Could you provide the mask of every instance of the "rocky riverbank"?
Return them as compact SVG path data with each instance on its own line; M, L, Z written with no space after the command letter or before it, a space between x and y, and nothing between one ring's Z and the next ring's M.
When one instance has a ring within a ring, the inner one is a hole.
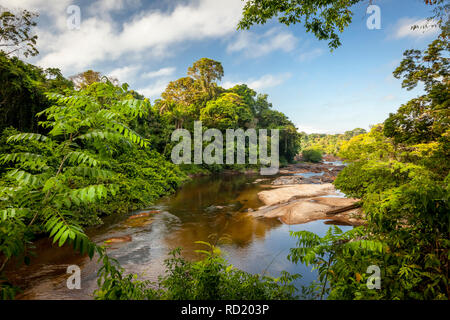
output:
M258 198L265 205L255 210L248 213L254 217L261 218L277 218L285 224L301 224L316 220L332 220L340 223L352 225L360 225L364 223L364 218L361 210L358 206L358 199L352 199L346 198L335 189L332 183L336 178L338 174L345 167L339 160L334 162L314 163L306 163L300 162L289 166L279 171L281 175L273 179L269 184L264 186L268 189L258 193Z

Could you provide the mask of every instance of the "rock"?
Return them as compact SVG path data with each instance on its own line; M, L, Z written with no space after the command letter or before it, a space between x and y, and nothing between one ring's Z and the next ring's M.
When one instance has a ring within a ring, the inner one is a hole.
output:
M152 214L161 213L161 211L159 210L151 210L153 211L148 211L142 212L140 213L129 217L128 219L137 219L145 217L149 217Z
M336 175L330 174L329 172L325 172L320 178L320 181L323 183L330 183L334 182L335 178L336 180Z
M357 199L336 198L324 197L315 197L306 199L296 200L287 203L264 207L250 214L255 217L274 218L279 218L284 224L300 224L322 219L338 221L352 225L359 225L365 222L360 218L361 214L361 209L354 209L334 215L327 215L328 212L334 209L348 206L357 202Z
M327 154L322 157L324 161L328 161L332 162L337 161L342 161L342 159L336 156L328 154Z
M300 220L303 222L296 222L301 223L307 222L311 220L315 220L325 215L325 213L329 207L325 205L314 202L310 200L300 200L298 201L294 201L290 203L277 206L273 208L266 209L262 212L256 211L253 215L268 218L286 218L282 221L286 223L284 220L289 220L295 217L297 221ZM294 222L289 224L295 224L295 220Z
M126 220L124 224L127 227L137 228L138 227L143 227L151 224L155 221L149 217L141 217L143 218L130 219Z
M322 184L323 182L321 178L322 177L316 176L315 176L308 178L303 178L305 179L301 182L304 184Z
M332 209L336 209L340 207L345 207L354 204L359 201L358 199L350 198L329 197L315 197L317 198L313 198L310 200L316 203L326 205L330 207L330 211Z
M105 240L104 243L106 244L123 243L132 241L132 237L130 236L124 236L122 237L115 237Z
M303 178L302 176L282 176L280 177L279 177L272 182L273 185L284 185L299 184L302 182Z
M317 173L329 171L341 171L341 170L346 167L344 165L340 165L338 166L334 164L330 163L307 163L299 162L301 163L291 164L289 165L280 170L280 174L287 175L285 174L303 173L312 172Z
M315 197L323 195L334 194L335 192L334 186L328 183L326 184L303 184L272 189L259 192L258 195L259 199L266 205L272 205L287 202L295 199L302 198L306 198Z

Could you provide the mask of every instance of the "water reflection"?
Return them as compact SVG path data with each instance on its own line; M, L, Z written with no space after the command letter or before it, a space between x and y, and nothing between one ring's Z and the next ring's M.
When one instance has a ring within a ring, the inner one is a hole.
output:
M255 273L267 273L277 277L283 269L292 273L303 273L303 279L299 280L299 284L309 283L317 275L304 265L293 265L286 258L290 248L295 246L296 240L289 235L289 231L308 230L324 236L330 222L316 221L307 224L292 226L285 225L275 219L256 219L244 213L249 209L256 209L262 205L256 194L264 187L253 182L260 177L243 175L237 176L230 175L200 178L187 184L174 195L164 198L153 208L161 211L146 219L130 222L124 217L113 216L108 218L103 226L89 231L90 237L99 244L112 237L132 237L132 242L114 244L108 247L109 254L118 260L127 272L140 273L143 279L156 280L164 271L164 260L172 249L182 247L184 256L189 259L199 259L194 250L201 248L194 241L212 241L225 236L229 241L220 245L230 263L243 270ZM73 253L71 247L59 248L44 240L37 243L37 257L33 259L31 266L23 266L9 271L15 283L26 289L18 299L90 299L96 286L97 262ZM82 270L82 290L69 290L66 286L67 276L66 272L67 266L73 264L80 266ZM341 226L345 231L351 226Z

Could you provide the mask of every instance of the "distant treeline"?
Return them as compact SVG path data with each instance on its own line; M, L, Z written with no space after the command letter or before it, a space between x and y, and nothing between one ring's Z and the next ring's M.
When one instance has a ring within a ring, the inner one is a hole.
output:
M323 153L332 155L336 155L338 154L343 143L358 135L366 133L366 130L361 128L356 128L341 134L306 134L305 132L301 132L300 144L302 150L312 149L321 151Z

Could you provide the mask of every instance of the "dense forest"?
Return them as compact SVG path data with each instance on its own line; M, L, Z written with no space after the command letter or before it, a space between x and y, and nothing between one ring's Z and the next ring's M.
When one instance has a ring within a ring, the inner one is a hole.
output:
M346 132L342 134L319 134L315 133L307 134L301 131L300 146L301 150L309 149L318 150L325 154L332 155L336 156L339 152L341 147L344 142L348 141L352 138L361 134L365 134L366 130L361 128L357 128Z
M224 73L221 62L206 58L196 61L187 69L186 76L170 82L159 100L151 101L118 79L109 78L98 71L88 70L67 78L56 68L44 69L30 64L14 55L20 51L25 57L36 55L35 14L28 11L15 12L0 8L0 36L3 40L0 52L0 298L13 299L18 290L6 277L3 272L8 263L29 262L33 253L33 240L46 237L59 246L71 245L78 252L100 259L99 288L95 293L96 299L295 299L301 297L318 299L449 299L449 244L450 209L448 203L450 192L450 101L448 21L440 20L440 35L423 50L408 50L393 73L407 90L423 85L424 94L403 104L383 122L372 127L369 132L359 128L339 135L300 134L286 115L274 109L267 95L259 93L244 84L225 89L219 85ZM346 159L346 165L333 184L349 197L358 198L367 223L344 233L334 225L323 238L309 231L292 232L298 242L287 257L291 262L315 266L320 274L317 281L300 293L292 284L300 275L284 273L279 279L247 273L228 265L217 246L203 242L205 259L197 262L186 261L177 249L166 262L167 274L156 284L137 280L133 274L126 275L116 260L108 257L106 249L93 243L85 233L86 228L101 224L104 216L125 213L146 207L162 196L175 192L191 175L216 173L226 170L240 171L257 169L259 165L175 165L169 160L172 148L171 134L176 129L186 129L193 133L195 121L202 121L204 126L221 130L247 128L280 130L280 163L289 164L303 150L314 149ZM273 1L248 1L240 28L248 28L255 23L262 23L280 11L298 16L280 18L284 24L296 23L301 15L314 15L321 6L308 0L304 11L291 8L296 2L286 1L286 8ZM324 17L335 21L313 21L309 29L320 39L330 40L330 48L342 45L333 28L341 29L350 23L347 16L336 15L347 2L335 1L336 9ZM371 265L384 265L381 290L370 290L366 284L368 275L364 272Z
M0 205L1 228L0 239L0 273L11 259L18 258L28 261L34 239L47 235L60 246L71 243L75 249L93 256L95 251L104 253L85 236L83 228L100 224L104 215L123 213L146 207L160 197L176 190L189 174L219 172L225 170L246 170L247 165L175 165L169 160L172 148L171 135L174 130L182 128L193 132L193 121L202 121L204 126L221 130L243 128L280 129L280 159L283 164L292 161L299 149L299 135L295 127L284 114L273 109L267 95L259 94L244 84L226 90L218 85L224 73L221 63L207 58L201 59L188 68L186 77L170 82L160 98L152 103L146 98L115 79L104 76L91 69L66 79L57 68L43 69L25 62L4 49L0 53L1 130ZM23 44L32 56L38 54L35 44L37 37L31 36L30 28L35 26L34 15L27 11L16 13L1 9L2 37L11 40L11 45L21 51ZM0 284L3 297L13 296L14 290L3 280Z

